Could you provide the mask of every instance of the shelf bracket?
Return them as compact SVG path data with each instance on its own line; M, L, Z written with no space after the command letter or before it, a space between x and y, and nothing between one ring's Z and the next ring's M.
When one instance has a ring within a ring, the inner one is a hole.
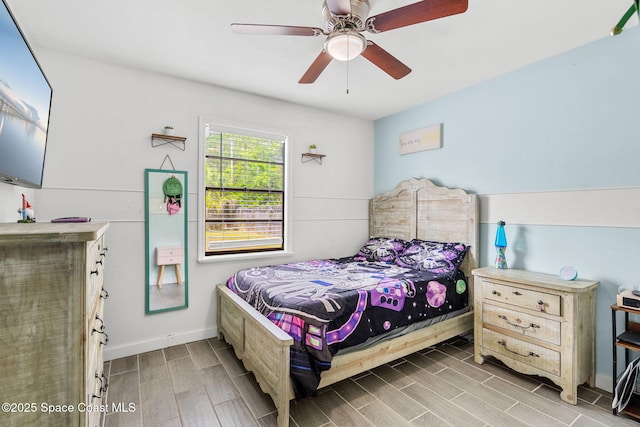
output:
M322 159L327 156L323 154L311 153L302 153L301 158L302 163L305 163L310 161L315 160L317 163L322 164Z
M173 136L169 135L159 134L153 133L151 136L151 141L152 147L157 147L163 145L169 144L184 151L186 147L185 148L186 137Z

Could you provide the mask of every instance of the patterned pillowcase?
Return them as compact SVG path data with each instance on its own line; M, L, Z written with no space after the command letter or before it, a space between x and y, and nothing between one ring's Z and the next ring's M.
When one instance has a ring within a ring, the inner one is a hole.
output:
M397 258L396 263L400 266L424 271L428 271L436 274L456 272L462 262L468 250L468 246L462 243L438 242L419 240L421 239L412 239L408 244L402 255Z
M402 255L407 244L407 242L401 239L380 237L374 237L369 240L358 252L354 258L363 261L373 261L392 262L396 260L398 256Z

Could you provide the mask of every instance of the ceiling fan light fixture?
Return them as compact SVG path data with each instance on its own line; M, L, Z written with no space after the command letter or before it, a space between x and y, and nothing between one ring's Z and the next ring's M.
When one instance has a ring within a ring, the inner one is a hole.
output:
M340 31L330 34L327 38L324 45L325 51L335 59L342 61L349 61L360 55L364 50L367 44L366 38L356 31L349 30L345 31Z

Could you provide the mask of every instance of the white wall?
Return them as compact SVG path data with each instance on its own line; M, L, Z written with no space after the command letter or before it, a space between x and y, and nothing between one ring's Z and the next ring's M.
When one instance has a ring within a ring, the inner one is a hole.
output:
M497 220L505 220L508 244L507 259L510 267L557 274L563 265L574 265L581 277L600 281L596 297L596 384L603 389L612 389L611 305L615 303L619 286L640 286L637 271L640 260L640 177L637 164L640 157L638 105L640 90L640 28L632 27L616 37L609 37L375 122L375 192L389 190L397 181L414 176L432 178L447 186L465 188L480 195L480 266L491 265L495 258L494 240ZM444 123L443 149L402 156L398 154L397 139L400 133L440 122Z
M105 350L105 358L110 359L216 335L214 285L223 282L237 269L247 266L313 258L345 256L355 253L368 236L368 200L373 194L373 123L274 100L47 50L40 49L37 56L53 86L53 101L43 189L36 192L34 201L38 222L64 216L89 216L95 221L111 221L107 236L108 256L105 269L106 287L111 295L105 306L106 327L111 341ZM196 263L197 252L198 116L218 118L220 123L281 130L291 137L291 179L293 199L293 257L263 259L244 262ZM144 168L159 168L168 153L176 168L189 172L189 309L145 315L145 283ZM165 124L174 125L177 135L187 136L185 152L170 146L151 148L151 133L160 131ZM2 211L2 219L12 220L10 212L20 206L13 187L0 185L2 205L10 204L11 209ZM311 143L317 144L319 151L326 155L321 166L317 162L301 163L301 155Z

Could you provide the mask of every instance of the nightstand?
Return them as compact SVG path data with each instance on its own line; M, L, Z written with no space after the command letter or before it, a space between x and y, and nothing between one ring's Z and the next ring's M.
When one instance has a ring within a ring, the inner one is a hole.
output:
M159 267L159 270L157 280L157 287L162 289L164 269L166 265L174 265L177 284L181 286L182 282L180 271L180 266L184 261L184 251L182 247L156 247L156 263Z
M491 266L473 270L475 278L474 307L474 358L476 363L483 364L485 356L492 356L518 372L546 377L562 388L561 398L568 403L577 404L577 386L586 382L593 388L595 363L594 351L595 307L595 291L599 282L581 279L566 282L555 275L511 269L496 269Z

